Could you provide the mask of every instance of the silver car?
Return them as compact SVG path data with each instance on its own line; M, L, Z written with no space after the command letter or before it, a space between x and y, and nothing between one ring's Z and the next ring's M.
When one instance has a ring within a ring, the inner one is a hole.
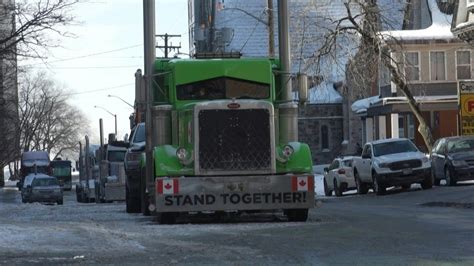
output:
M56 203L59 205L63 205L63 193L58 180L56 177L51 176L44 174L31 174L26 176L21 193L23 203L39 202L43 202Z

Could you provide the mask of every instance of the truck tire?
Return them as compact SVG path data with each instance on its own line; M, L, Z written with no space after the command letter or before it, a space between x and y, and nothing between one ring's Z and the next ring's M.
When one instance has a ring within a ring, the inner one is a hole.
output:
M373 188L376 195L384 195L386 191L386 187L380 182L380 179L377 173L375 172L372 173L373 181Z
M452 172L449 167L446 167L445 170L446 184L449 186L455 186L457 181L456 181L455 177L452 173Z
M143 168L141 168L140 175L140 199L141 211L144 216L149 216L151 215L150 211L148 207L149 203L148 196L146 193L146 182L145 169Z
M334 190L336 197L341 197L342 195L342 187L338 185L337 181L335 178L333 181Z
M63 205L63 200L61 199L62 200L58 200L57 203L59 205Z
M355 181L358 194L362 194L360 195L367 194L368 192L368 188L367 184L366 184L361 181L359 176L357 172L355 170Z
M329 189L325 178L323 179L324 189L325 196L329 197L330 196L332 195L332 190Z
M286 211L286 213L289 222L306 222L308 217L308 209L290 209Z
M176 222L176 218L177 214L172 212L168 212L170 213L157 213L157 222L160 224L175 224Z
M81 194L79 189L76 187L76 201L80 203L82 202Z
M139 197L138 197L129 191L128 185L126 183L125 193L126 191L126 212L129 213L139 213L141 212L140 205L140 201Z

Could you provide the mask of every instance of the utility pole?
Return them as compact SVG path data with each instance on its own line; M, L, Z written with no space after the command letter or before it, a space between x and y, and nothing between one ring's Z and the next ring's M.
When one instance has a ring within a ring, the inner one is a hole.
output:
M173 50L174 51L178 51L179 54L179 49L181 48L181 44L180 42L179 46L173 46L171 42L170 46L168 43L170 38L179 38L182 36L180 35L173 35L167 34L164 34L155 36L162 38L164 41L164 45L159 45L155 48L164 49L165 58L168 58L169 51Z
M274 31L273 24L274 26L273 7L273 0L267 0L268 16L268 24L269 44L269 57L271 58L275 57L275 50L274 35Z

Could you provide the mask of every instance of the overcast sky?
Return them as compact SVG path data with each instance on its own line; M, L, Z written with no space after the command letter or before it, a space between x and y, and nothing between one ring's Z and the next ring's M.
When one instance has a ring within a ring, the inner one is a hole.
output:
M88 3L78 5L74 13L81 25L67 28L78 37L72 39L61 39L61 48L52 49L48 61L51 62L48 68L40 65L35 66L35 70L45 71L73 94L70 99L70 103L79 107L87 116L91 123L91 134L95 139L98 135L99 117L104 119L104 133L108 134L114 132L114 117L103 110L93 106L100 106L117 115L118 121L118 135L120 139L130 130L128 118L133 109L119 99L107 97L109 94L118 96L133 105L134 99L134 73L139 68L143 69L143 45L142 0L92 0ZM156 34L182 34L181 40L177 39L172 40L174 45L181 43L183 52L188 53L187 10L187 0L156 0ZM162 55L161 51L157 50L157 56Z

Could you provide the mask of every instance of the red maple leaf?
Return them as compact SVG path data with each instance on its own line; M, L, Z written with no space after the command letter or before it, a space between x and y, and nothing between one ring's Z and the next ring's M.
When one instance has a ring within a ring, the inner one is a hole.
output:
M163 187L167 190L168 190L172 188L172 186L168 183Z
M306 182L303 180L302 179L299 183L299 185L303 187L304 186L306 185Z

